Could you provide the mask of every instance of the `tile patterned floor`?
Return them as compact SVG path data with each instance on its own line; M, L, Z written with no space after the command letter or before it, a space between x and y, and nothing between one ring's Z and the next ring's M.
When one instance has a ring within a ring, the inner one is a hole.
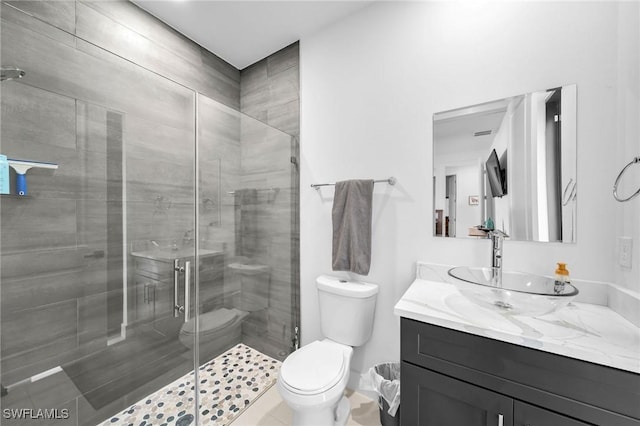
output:
M290 426L292 422L292 412L280 396L276 386L273 386L259 398L246 410L232 422L231 426ZM362 394L347 389L345 393L350 402L351 408L351 412L346 426L380 426L379 414L379 410L377 402Z
M200 367L199 371L200 389L200 425L220 426L229 424L276 382L281 363L243 344L239 344ZM185 426L193 424L193 405L194 373L191 372L138 402L110 419L100 424L100 426L124 425L131 426L166 426L170 425Z

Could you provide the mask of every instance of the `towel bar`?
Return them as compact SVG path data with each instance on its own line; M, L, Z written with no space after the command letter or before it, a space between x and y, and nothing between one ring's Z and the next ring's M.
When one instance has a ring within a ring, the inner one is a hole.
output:
M634 198L640 194L640 188L633 194L626 198L622 198L618 195L617 191L619 183L622 177L626 170L634 164L640 163L640 156L636 157L623 168L616 179L614 184L613 191L613 195L616 200L620 202L624 202L629 201Z
M378 180L374 180L374 183L381 183L385 182L389 184L390 185L395 185L397 181L396 177L391 177L387 179ZM324 183L322 184L311 184L310 187L318 189L319 187L326 186L333 186L336 184L334 183Z

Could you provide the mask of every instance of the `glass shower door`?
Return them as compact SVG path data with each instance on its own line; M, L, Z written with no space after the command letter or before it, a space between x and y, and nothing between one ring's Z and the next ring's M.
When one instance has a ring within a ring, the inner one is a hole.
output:
M274 359L282 361L293 349L297 339L296 328L299 323L298 175L297 162L297 139L263 122L225 106L203 95L198 93L198 227L202 269L199 281L199 309L201 322L199 345L199 357L201 365L235 344L242 344ZM213 274L207 263L215 266Z
M1 423L5 425L42 424L71 425L122 424L193 422L198 397L194 371L195 262L195 93L188 89L65 32L60 31L6 3L2 3L1 65L20 68L26 73L22 79L1 82L0 153L14 160L10 176L10 193L0 196L0 317ZM26 174L26 194L18 194L19 172ZM18 170L25 160L33 164L29 170Z
M101 24L111 20L104 12L104 2L1 2L0 62L4 76L17 76L16 67L25 71L22 79L4 79L1 84L0 152L13 160L9 194L0 195L0 353L1 411L3 425L35 424L45 417L54 425L165 424L229 421L274 383L279 363L294 349L299 313L297 139L283 132L120 56L123 51L112 52L111 35ZM229 352L243 362L259 358L260 367L246 366L254 376L222 388L216 372L228 380L238 379L225 370ZM56 21L28 12L30 6L53 12Z

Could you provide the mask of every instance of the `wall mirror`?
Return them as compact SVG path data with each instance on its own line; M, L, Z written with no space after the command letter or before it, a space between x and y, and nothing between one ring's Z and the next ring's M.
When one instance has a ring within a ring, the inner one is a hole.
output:
M433 154L434 236L468 238L483 238L492 227L505 231L511 240L576 243L576 199L577 195L576 160L576 85L569 85L433 114Z

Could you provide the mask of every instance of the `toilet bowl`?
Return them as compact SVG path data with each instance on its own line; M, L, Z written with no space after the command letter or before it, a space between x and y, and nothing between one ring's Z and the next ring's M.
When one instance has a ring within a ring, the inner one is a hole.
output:
M220 308L215 310L205 313L199 315L199 338L200 360L203 363L222 353L230 347L241 341L241 325L242 321L248 314L237 309ZM192 350L195 342L195 319L191 319L183 324L180 330L179 337L180 342L186 347Z
M326 339L321 341L315 341L290 355L282 366L277 384L279 392L293 412L293 425L345 425L350 411L349 403L344 395L350 372L349 367L353 350L350 346L344 345ZM340 406L339 410L335 409Z
M318 297L320 308L320 323L325 339L315 341L290 354L283 362L278 379L277 388L283 399L293 412L293 426L345 426L351 410L348 401L344 395L350 372L350 363L354 347L364 344L371 336L378 286L373 284L346 281L335 277L322 276L317 279Z

